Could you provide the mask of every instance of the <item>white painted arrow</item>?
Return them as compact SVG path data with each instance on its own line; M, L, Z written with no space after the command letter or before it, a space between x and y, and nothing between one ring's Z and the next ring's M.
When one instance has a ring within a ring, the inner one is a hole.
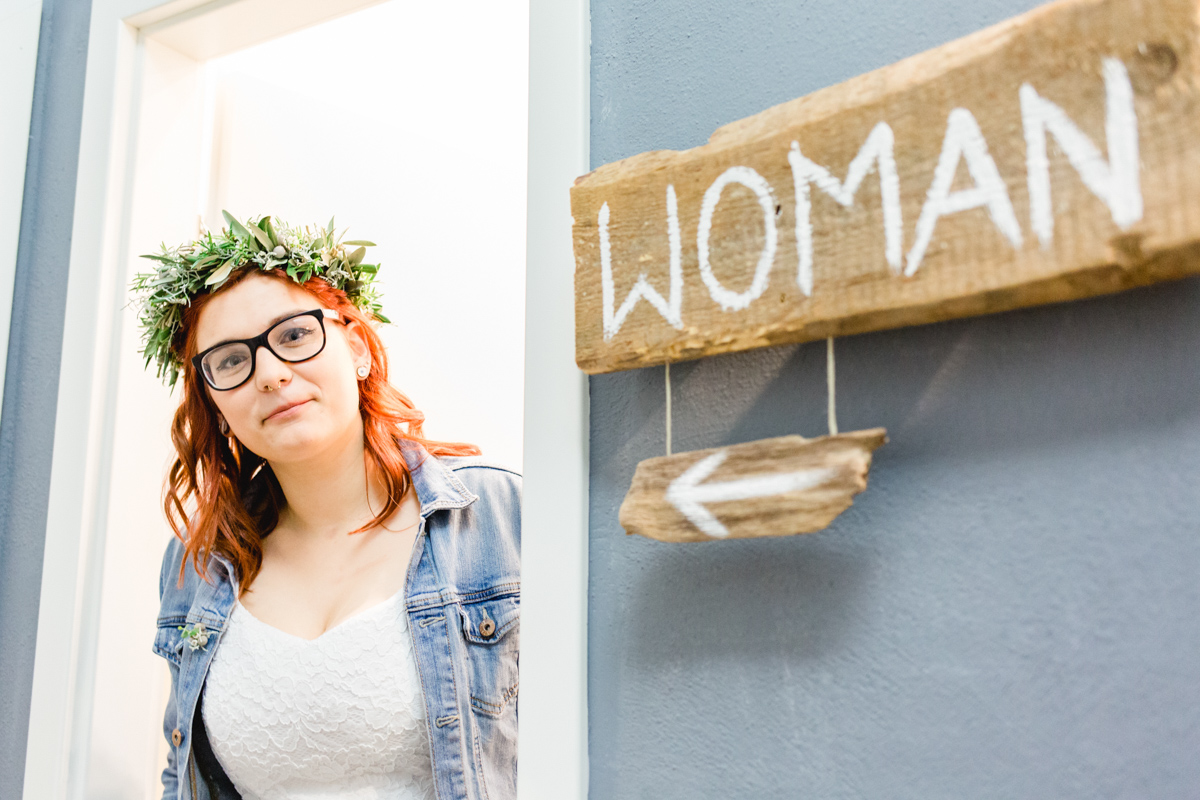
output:
M827 482L838 474L835 468L812 468L793 472L753 476L725 482L701 483L726 460L727 450L722 450L699 461L670 483L665 498L697 528L712 538L727 538L730 532L705 506L705 504L750 499L809 489Z

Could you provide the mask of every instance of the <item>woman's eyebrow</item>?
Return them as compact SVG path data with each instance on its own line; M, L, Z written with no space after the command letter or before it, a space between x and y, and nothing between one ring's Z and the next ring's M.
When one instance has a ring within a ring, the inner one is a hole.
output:
M267 328L268 328L292 316L308 311L315 310L311 309L298 308L285 312L276 317L267 324Z
M314 309L297 308L290 311L284 312L268 322L264 330L268 329L280 322L288 318ZM236 339L230 338L218 342L206 348L200 348L198 352L204 352L213 348L234 342L244 341L244 339Z

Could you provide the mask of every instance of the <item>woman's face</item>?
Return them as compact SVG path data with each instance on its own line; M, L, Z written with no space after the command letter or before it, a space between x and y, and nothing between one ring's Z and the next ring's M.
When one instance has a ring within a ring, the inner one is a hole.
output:
M328 317L324 321L326 345L318 355L304 362L291 363L281 360L263 346L256 351L254 372L245 383L229 391L215 391L205 383L205 388L234 435L246 448L276 464L310 459L362 432L356 368L371 362L365 335L359 323L346 325ZM225 341L252 338L268 330L274 323L293 314L324 307L316 297L290 281L253 274L212 298L201 311L196 325L198 353Z

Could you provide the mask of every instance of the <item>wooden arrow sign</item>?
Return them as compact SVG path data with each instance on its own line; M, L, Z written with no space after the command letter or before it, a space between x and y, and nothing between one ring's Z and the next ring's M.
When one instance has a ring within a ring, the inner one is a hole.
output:
M627 532L667 542L686 542L810 533L825 528L852 503L853 497L865 489L873 451L886 442L886 430L879 428L810 439L788 436L646 460L638 464L630 489L620 509L620 522Z

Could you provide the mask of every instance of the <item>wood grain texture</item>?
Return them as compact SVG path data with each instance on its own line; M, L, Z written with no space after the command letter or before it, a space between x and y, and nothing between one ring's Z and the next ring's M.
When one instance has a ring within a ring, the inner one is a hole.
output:
M952 43L730 124L693 150L649 152L607 165L579 179L571 191L576 269L576 360L582 370L599 373L779 344L923 323L1091 296L1200 273L1200 4L1195 0L1062 0ZM601 223L606 215L612 281L609 303L603 297ZM877 156L887 150L889 131L896 172L891 196ZM803 197L811 223L809 283L803 277ZM856 155L869 160L858 187L846 185ZM772 226L776 247L755 283ZM938 164L949 159L940 202L936 203ZM710 195L708 236L703 236L706 193ZM703 239L708 244L707 273L702 268ZM828 171L823 184L810 165Z
M638 464L631 486L620 508L619 519L628 534L637 534L666 542L690 542L729 538L746 538L810 533L823 529L852 504L853 497L865 489L873 451L887 441L885 429L879 428L808 439L800 436L788 436L644 460ZM717 524L704 519L707 512Z

